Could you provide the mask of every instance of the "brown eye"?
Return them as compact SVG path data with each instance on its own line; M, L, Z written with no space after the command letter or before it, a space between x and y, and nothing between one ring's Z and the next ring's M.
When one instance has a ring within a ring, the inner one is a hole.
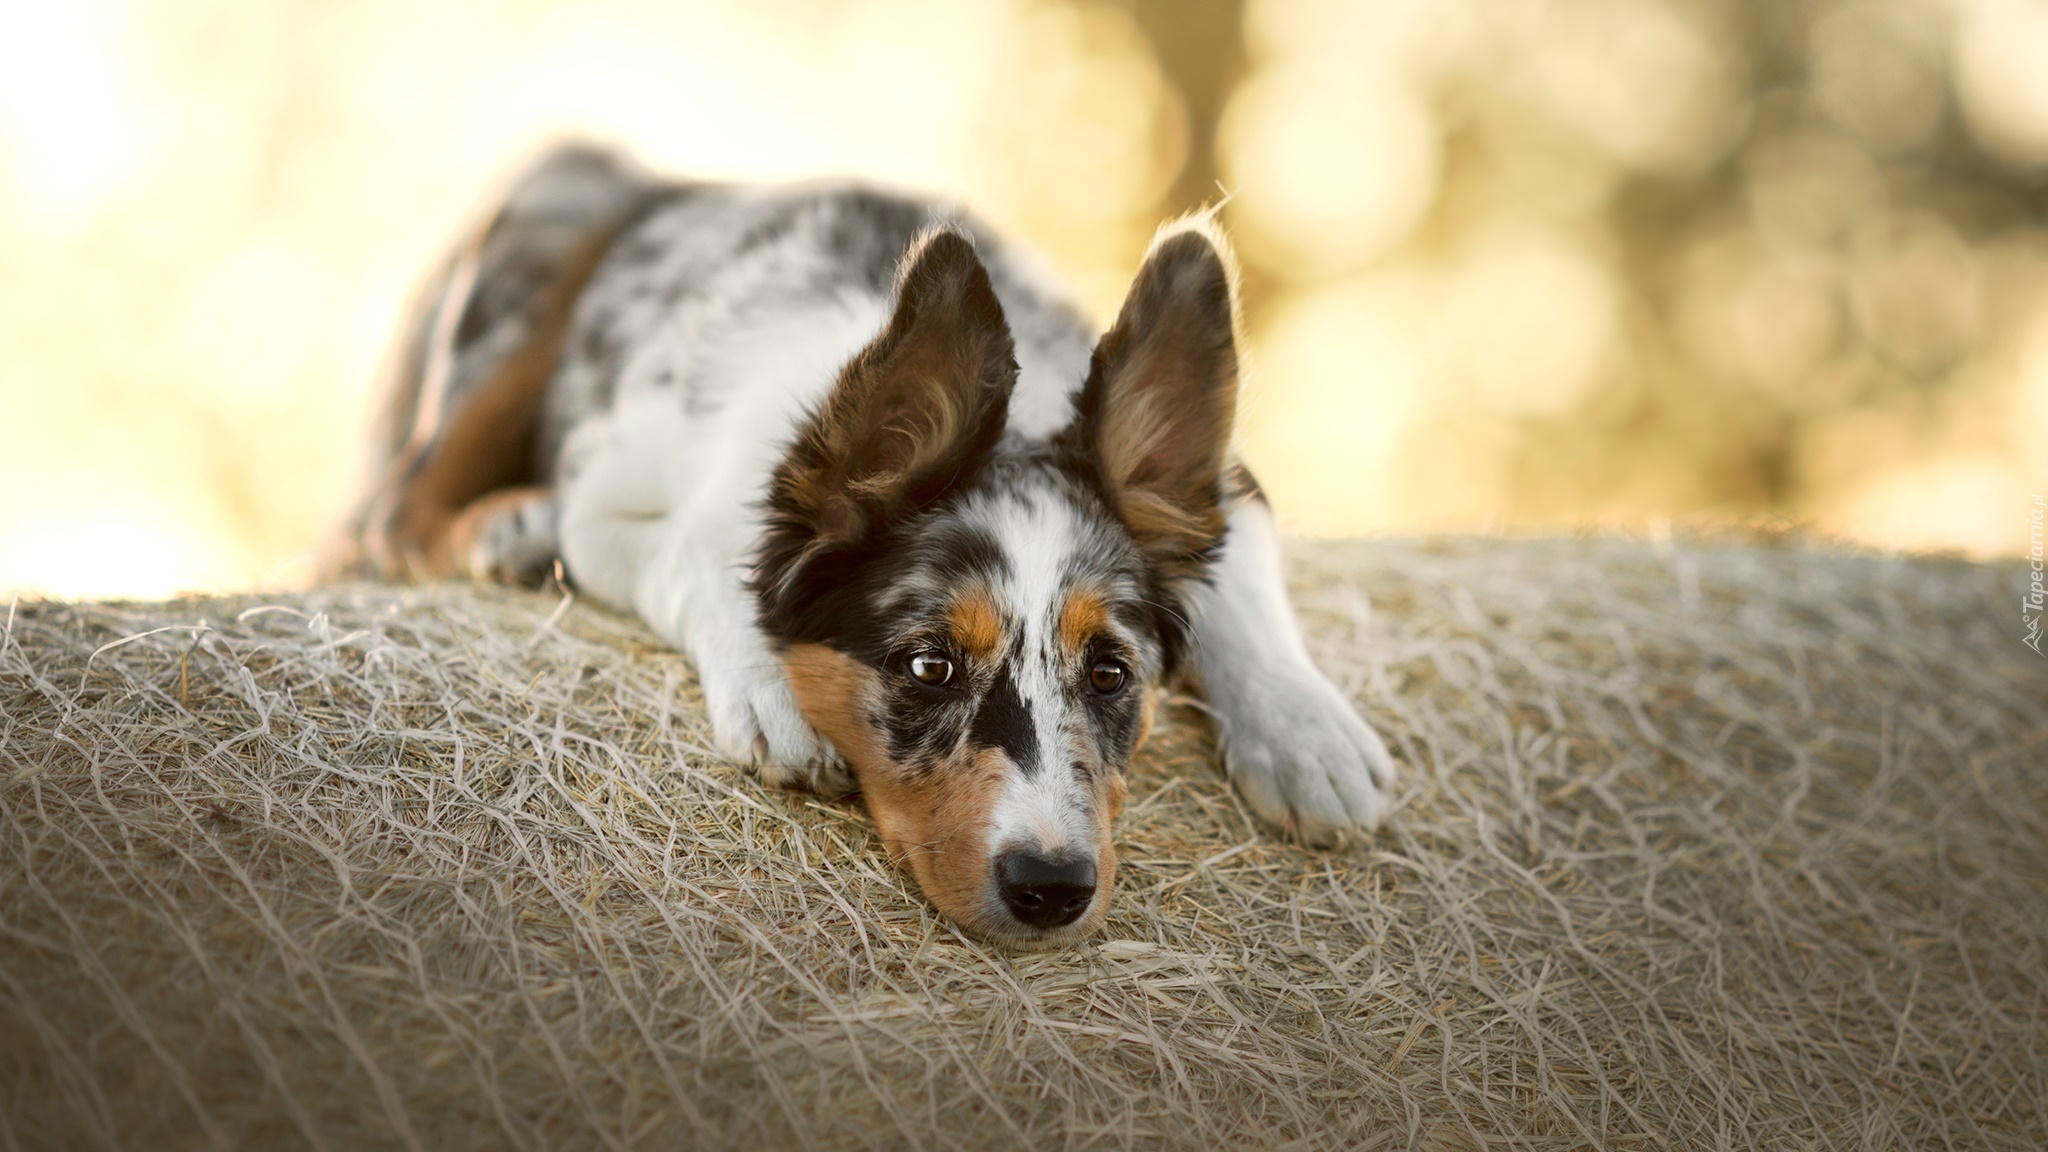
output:
M1098 694L1105 696L1115 695L1122 690L1128 679L1128 671L1123 664L1112 660L1102 660L1094 663L1090 670L1089 677L1090 687Z
M909 674L920 683L930 687L941 687L950 682L954 671L952 662L944 656L931 652L915 654L909 662Z

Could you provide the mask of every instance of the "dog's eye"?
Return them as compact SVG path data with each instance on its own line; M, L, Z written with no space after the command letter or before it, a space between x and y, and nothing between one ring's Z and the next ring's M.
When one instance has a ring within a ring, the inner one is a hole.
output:
M1124 665L1114 660L1099 660L1090 668L1089 679L1090 686L1098 695L1109 696L1115 695L1123 689L1127 681L1129 673Z
M932 687L940 687L950 683L954 673L954 666L950 660L936 652L923 652L912 656L908 668L911 676L920 683Z

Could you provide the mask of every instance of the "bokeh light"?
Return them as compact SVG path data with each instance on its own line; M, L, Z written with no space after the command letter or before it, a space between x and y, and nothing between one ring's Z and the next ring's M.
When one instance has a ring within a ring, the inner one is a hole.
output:
M580 134L624 144L661 169L721 179L852 174L956 197L1036 245L1097 316L1109 316L1158 221L1217 200L1244 251L1251 353L1242 445L1295 533L1641 526L1686 517L1784 516L1871 546L2000 554L2025 548L2025 506L2048 482L2048 17L2032 0L1746 0L987 0L577 0L365 0L345 5L244 0L0 0L0 484L0 588L137 595L294 582L354 483L373 376L410 284L507 172L551 139Z
M1235 95L1223 125L1225 173L1234 194L1231 217L1248 258L1302 275L1331 274L1354 268L1385 252L1411 233L1435 192L1439 143L1437 126L1422 100L1404 88L1359 73L1304 65L1261 68Z

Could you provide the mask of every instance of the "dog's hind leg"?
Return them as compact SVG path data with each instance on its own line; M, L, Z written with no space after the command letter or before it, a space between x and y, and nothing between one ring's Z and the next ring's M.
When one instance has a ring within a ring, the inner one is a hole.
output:
M444 534L445 550L456 574L480 580L536 587L545 581L560 553L557 510L553 489L543 486L498 489L471 503L450 521Z
M533 582L546 573L556 548L552 509L534 440L542 405L559 360L579 293L616 236L656 191L655 183L608 154L588 148L561 148L520 178L487 222L453 256L417 304L392 367L387 406L375 446L382 455L373 484L323 566L327 574L409 579L455 576Z

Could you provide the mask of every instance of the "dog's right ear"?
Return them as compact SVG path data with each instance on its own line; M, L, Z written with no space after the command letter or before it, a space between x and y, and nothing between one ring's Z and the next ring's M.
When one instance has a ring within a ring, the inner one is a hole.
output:
M802 427L775 473L769 489L767 530L755 584L772 598L786 592L808 560L822 553L859 544L885 525L929 506L983 467L1001 435L1017 373L1012 339L991 282L969 238L956 228L940 226L914 242L899 266L894 312L881 334L847 364L827 399Z

